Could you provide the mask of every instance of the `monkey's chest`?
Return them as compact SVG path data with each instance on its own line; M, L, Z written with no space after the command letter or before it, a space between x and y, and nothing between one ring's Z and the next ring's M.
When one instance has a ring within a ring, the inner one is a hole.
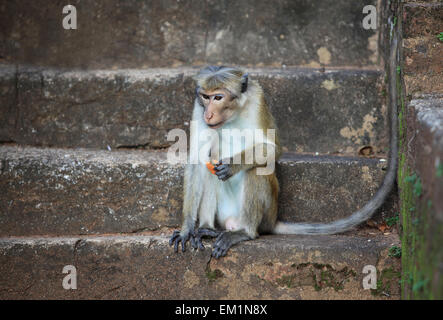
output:
M229 217L239 217L241 212L244 195L243 189L244 172L240 172L233 176L228 180L224 182L220 181L219 183L217 195L217 217L218 221L222 226Z
M222 130L213 142L212 147L214 150L219 152L218 155L219 159L230 158L253 146L255 142L254 129L248 128L233 128L230 126L226 126L226 128Z

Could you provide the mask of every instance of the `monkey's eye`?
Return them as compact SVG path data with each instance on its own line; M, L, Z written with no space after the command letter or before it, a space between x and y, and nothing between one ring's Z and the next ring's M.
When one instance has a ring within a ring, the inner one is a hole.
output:
M213 97L215 98L214 99L219 101L223 99L223 96L221 95L217 95Z
M201 94L201 96L204 100L208 100L209 98L209 96L204 94Z

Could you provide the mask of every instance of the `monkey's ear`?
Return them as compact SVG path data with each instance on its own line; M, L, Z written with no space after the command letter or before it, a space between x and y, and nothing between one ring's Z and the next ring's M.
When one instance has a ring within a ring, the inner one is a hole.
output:
M246 73L242 76L241 81L241 93L243 93L247 91L248 83L248 73Z

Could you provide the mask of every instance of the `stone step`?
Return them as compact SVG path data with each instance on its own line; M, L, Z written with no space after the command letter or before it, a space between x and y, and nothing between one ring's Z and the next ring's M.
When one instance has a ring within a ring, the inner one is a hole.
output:
M377 5L377 0L324 0L315 2L303 0L275 0L222 1L204 0L191 1L109 0L75 0L65 3L36 0L31 2L9 1L0 6L0 14L3 18L0 25L0 57L8 62L72 68L124 68L161 67L194 64L218 63L248 65L332 65L336 66L349 65L358 66L375 64L378 58L377 42L379 34L374 30L364 30L362 23L364 18L363 9L366 5ZM77 13L77 30L65 30L62 23L65 16L61 11L68 3L75 6Z
M0 238L0 299L297 299L399 299L400 259L389 256L389 248L400 243L396 234L374 236L370 238L351 236L262 236L255 240L241 243L231 248L226 257L216 260L210 256L211 243L205 242L206 249L202 251L189 250L184 253L174 253L168 242L169 235L151 235L91 237L51 238ZM368 265L376 267L378 288L374 291L363 289L363 280L368 274L363 273L363 268ZM67 290L63 288L63 279L68 275L62 272L66 265L74 266L76 270L77 290Z
M111 151L80 149L76 150L9 146L0 146L0 236L66 235L117 233L132 233L147 230L155 230L161 227L179 227L181 218L183 165L170 165L167 161L166 152L129 150ZM290 221L326 222L347 216L365 204L373 195L382 181L387 163L381 159L286 154L280 159L277 170L281 189L279 215L281 220ZM378 213L381 220L391 215L395 208L395 194Z
M195 68L89 71L68 71L2 66L0 73L0 141L12 141L19 144L44 146L102 148L137 147L160 148L172 145L165 137L171 129L178 128L188 130L193 106L194 86L191 76L198 72ZM258 80L264 88L267 101L279 127L282 145L285 151L357 154L361 147L370 145L376 153L386 154L387 144L387 110L384 92L383 72L377 70L347 69L330 69L326 70L294 68L290 69L249 69L250 77Z

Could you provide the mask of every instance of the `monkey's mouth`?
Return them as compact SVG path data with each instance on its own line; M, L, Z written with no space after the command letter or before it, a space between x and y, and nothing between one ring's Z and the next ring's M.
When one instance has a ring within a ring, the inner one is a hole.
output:
M224 121L222 121L216 124L208 124L207 122L207 126L213 129L215 129L221 127L224 123Z

